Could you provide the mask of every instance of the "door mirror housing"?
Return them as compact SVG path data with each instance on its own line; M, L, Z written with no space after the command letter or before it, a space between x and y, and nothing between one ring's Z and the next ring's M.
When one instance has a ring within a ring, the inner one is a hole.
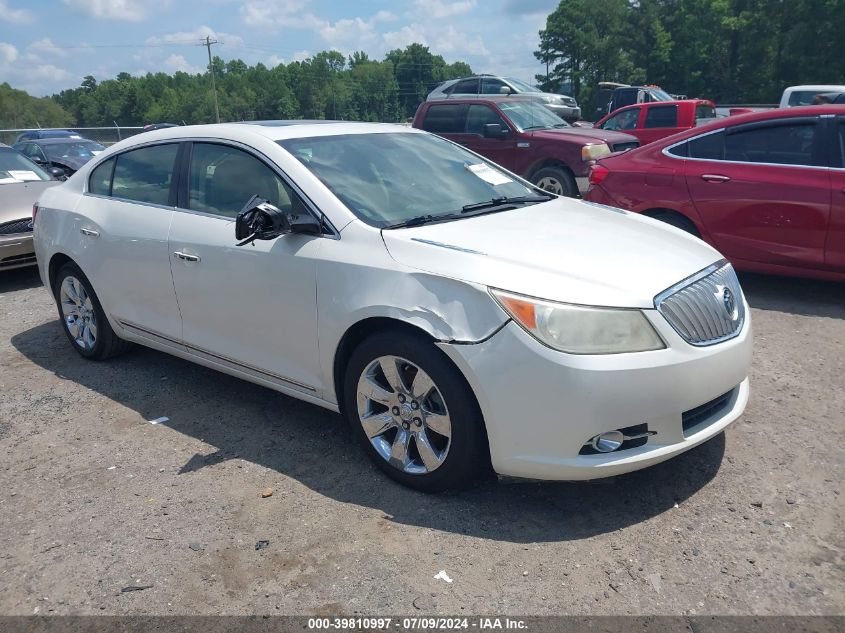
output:
M486 138L491 138L502 139L507 138L509 131L507 128L497 123L491 123L483 125L483 136Z
M237 215L235 226L235 239L242 240L238 245L244 245L257 239L268 240L273 239L291 231L290 216L286 213L266 200L254 195Z
M501 86L499 90L499 93L503 95L509 95L514 94L514 90L509 86Z
M27 157L33 162L39 165L44 165L45 161L40 157L36 155L35 155Z
M67 176L65 170L59 167L50 167L45 170L56 179L59 180L66 180Z

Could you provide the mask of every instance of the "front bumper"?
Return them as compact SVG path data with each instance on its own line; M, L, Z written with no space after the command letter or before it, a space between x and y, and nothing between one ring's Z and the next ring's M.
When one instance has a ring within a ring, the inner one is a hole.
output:
M748 399L752 336L750 317L738 337L710 347L694 347L684 342L659 313L649 309L644 312L669 346L664 350L627 354L584 356L565 354L545 347L512 321L487 341L473 345L439 344L463 372L475 393L485 419L493 467L500 475L547 480L583 480L612 476L646 467L673 457L713 437L742 414ZM644 424L653 432L644 445L601 454L578 454L587 442L599 433ZM728 400L711 415L699 416L685 432L682 420L687 413L729 392Z
M9 270L26 266L34 265L36 262L32 237L32 233L16 233L18 234L4 235L0 236L0 271Z
M577 106L569 106L561 104L554 104L544 103L545 107L549 109L563 119L581 119L581 108Z

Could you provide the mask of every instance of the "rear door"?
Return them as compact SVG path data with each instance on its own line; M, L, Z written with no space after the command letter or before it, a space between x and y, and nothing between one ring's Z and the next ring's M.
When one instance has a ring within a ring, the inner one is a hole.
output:
M828 267L845 270L845 115L834 118L828 119L828 123L832 128L833 133L828 137L832 139L831 183L832 187L832 202L829 233L826 241L825 261Z
M685 162L686 178L691 197L716 247L730 258L777 265L817 267L822 266L830 215L830 178L819 117L791 117L736 126L688 142L688 158Z
M640 122L636 134L642 145L655 141L680 131L678 124L679 105L662 105L650 104L644 107L644 116Z

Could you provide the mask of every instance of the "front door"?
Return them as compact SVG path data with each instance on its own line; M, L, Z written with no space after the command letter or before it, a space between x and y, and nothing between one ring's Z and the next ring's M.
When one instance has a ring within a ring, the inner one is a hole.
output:
M169 242L173 279L182 317L184 345L191 351L208 360L308 394L319 395L321 389L318 366L316 292L316 255L327 239L317 236L291 234L238 246L235 236L235 216L255 193L281 209L301 212L305 208L297 193L263 160L244 150L223 144L194 142L191 147L187 186L181 188L179 206L174 215Z
M482 104L472 104L468 106L464 133L452 136L453 140L459 143L511 171L515 171L515 151L516 145L515 132L511 130L503 118L490 106ZM504 138L484 137L484 128L485 124L498 124L504 129L508 131L508 136Z

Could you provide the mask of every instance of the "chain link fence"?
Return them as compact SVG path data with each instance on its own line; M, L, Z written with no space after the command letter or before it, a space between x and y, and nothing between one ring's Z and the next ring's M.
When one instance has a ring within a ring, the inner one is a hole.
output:
M122 126L116 125L109 127L79 127L57 128L32 128L4 129L0 130L0 142L10 145L14 144L16 140L21 133L33 131L64 130L70 130L76 132L82 137L96 141L106 146L113 144L123 139L136 134L142 131L144 127L138 126Z

